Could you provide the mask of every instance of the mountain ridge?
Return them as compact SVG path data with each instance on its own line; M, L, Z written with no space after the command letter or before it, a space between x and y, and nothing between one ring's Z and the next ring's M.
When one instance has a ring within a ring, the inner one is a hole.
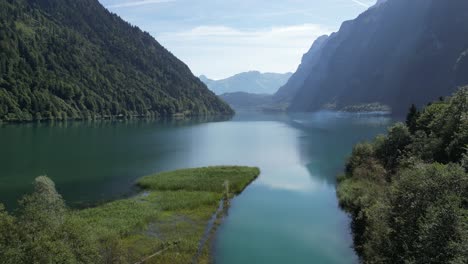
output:
M114 116L169 116L182 113L188 115L211 114L233 114L232 109L218 98L197 78L192 74L188 66L163 47L149 34L130 24L106 9L96 0L16 0L0 0L0 119L8 121L23 121L47 119L76 119L99 118Z
M468 7L468 1L456 0L446 1L424 0L405 1L401 0L386 0L369 9L353 20L344 22L338 32L332 34L320 50L317 63L307 70L308 74L300 80L303 84L296 90L290 89L289 111L313 111L325 108L339 110L353 105L378 103L390 107L395 114L403 114L412 103L421 106L442 96L449 95L459 87L468 84L466 74L468 69L466 53L468 45L468 19L464 12ZM292 77L285 87L291 86Z

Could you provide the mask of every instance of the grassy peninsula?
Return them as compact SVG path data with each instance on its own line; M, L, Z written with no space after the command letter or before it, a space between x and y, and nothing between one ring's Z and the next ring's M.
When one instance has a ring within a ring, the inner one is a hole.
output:
M398 123L389 129L388 134L377 137L374 141L356 145L346 167L346 174L340 178L337 192L342 207L351 214L355 248L363 263L468 263L468 88L462 88L451 97L441 99L428 105L420 111L412 105L407 117L406 124Z
M210 263L210 242L219 221L229 204L229 199L239 193L260 174L259 169L250 167L231 167L223 166L181 170L146 176L136 182L142 189L141 193L133 197L111 202L92 208L73 210L66 207L62 198L55 189L54 183L47 177L41 176L36 179L34 193L26 196L21 200L19 209L13 214L6 212L0 204L0 263L137 263L144 261L143 263Z

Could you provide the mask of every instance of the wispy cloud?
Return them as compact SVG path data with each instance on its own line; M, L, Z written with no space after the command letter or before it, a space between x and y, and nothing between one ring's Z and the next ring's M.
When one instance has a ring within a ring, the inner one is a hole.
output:
M186 31L171 33L167 33L160 36L165 37L169 36L177 38L181 37L184 38L207 38L205 37L222 38L230 37L237 38L248 38L252 40L257 38L298 37L310 36L312 34L327 32L329 31L326 27L316 24L302 24L298 25L292 25L288 26L274 27L263 29L242 30L222 25L208 26L198 26ZM245 39L239 39L243 41Z
M370 6L371 8L371 5L367 3L357 0L349 0L361 6L369 8Z
M114 8L131 7L147 5L152 4L166 3L170 2L174 2L177 0L143 0L139 1L133 1L125 2L109 5L106 7L110 8Z
M307 51L318 36L337 30L342 21L352 19L377 1L375 0L254 0L98 0L105 6L131 23L149 32L165 47L190 66L195 74L205 74L212 78L222 78L248 70L258 70L264 72L282 72L295 71L303 53Z
M247 29L240 29L219 25L194 27L190 30L159 34L155 34L157 39L165 46L171 47L171 51L184 61L189 64L197 75L204 74L216 79L223 78L248 69L266 72L287 72L295 70L303 53L307 51L314 40L324 34L328 34L332 31L324 26L316 24L301 24L278 27Z
M169 40L175 42L185 43L188 41L202 41L212 43L217 43L221 42L232 45L253 46L259 45L266 46L277 45L280 43L297 44L298 40L301 46L303 45L302 41L305 39L309 45L311 40L311 39L321 35L330 33L331 30L324 26L316 24L302 24L298 25L295 25L257 29L247 30L242 30L220 25L216 26L199 26L187 31L160 34L156 34L158 39L163 40Z

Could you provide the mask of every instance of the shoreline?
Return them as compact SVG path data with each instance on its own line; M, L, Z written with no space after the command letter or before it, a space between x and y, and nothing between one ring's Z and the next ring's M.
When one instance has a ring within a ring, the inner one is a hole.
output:
M196 114L191 114L177 113L169 115L134 115L126 116L122 115L108 116L93 116L61 119L55 118L51 118L16 120L10 120L0 119L0 125L11 124L21 124L50 123L85 122L112 121L114 122L121 121L144 120L153 120L157 121L166 120L188 120L196 118L232 118L235 114L235 112L231 114L227 113L218 113Z
M101 204L96 207L73 211L95 230L97 230L97 238L115 236L114 243L122 246L112 251L119 252L130 264L151 257L146 263L212 263L214 258L212 248L216 232L226 216L229 209L229 200L241 194L260 174L260 169L251 167L222 166L177 170L143 177L136 181L136 185L141 188L137 195L132 197ZM131 257L124 252L132 252Z

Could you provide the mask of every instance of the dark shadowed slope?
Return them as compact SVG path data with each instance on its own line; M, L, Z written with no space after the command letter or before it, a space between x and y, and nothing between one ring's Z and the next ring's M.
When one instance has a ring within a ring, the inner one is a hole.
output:
M307 56L312 54L315 59L301 66L295 76L276 95L284 98L284 93L293 98L290 104L289 111L311 111L323 108L342 109L352 106L374 103L390 106L395 114L404 113L411 103L423 105L439 97L451 94L457 87L468 83L468 14L468 1L462 0L441 1L437 0L388 0L381 3L365 12L354 20L345 22L337 33L333 34L327 39L319 39Z
M113 116L164 116L178 113L193 114L232 113L228 105L220 100L197 78L193 76L189 68L169 52L148 34L124 21L116 15L109 12L96 0L0 0L0 120L18 120L83 118Z
M296 72L289 78L288 82L277 91L274 97L278 101L291 101L294 96L303 85L305 80L311 73L316 65L320 62L322 47L328 42L329 36L324 35L320 37L315 41L310 49L307 53L303 55L301 63L298 68ZM315 73L315 77L319 75L318 73Z

